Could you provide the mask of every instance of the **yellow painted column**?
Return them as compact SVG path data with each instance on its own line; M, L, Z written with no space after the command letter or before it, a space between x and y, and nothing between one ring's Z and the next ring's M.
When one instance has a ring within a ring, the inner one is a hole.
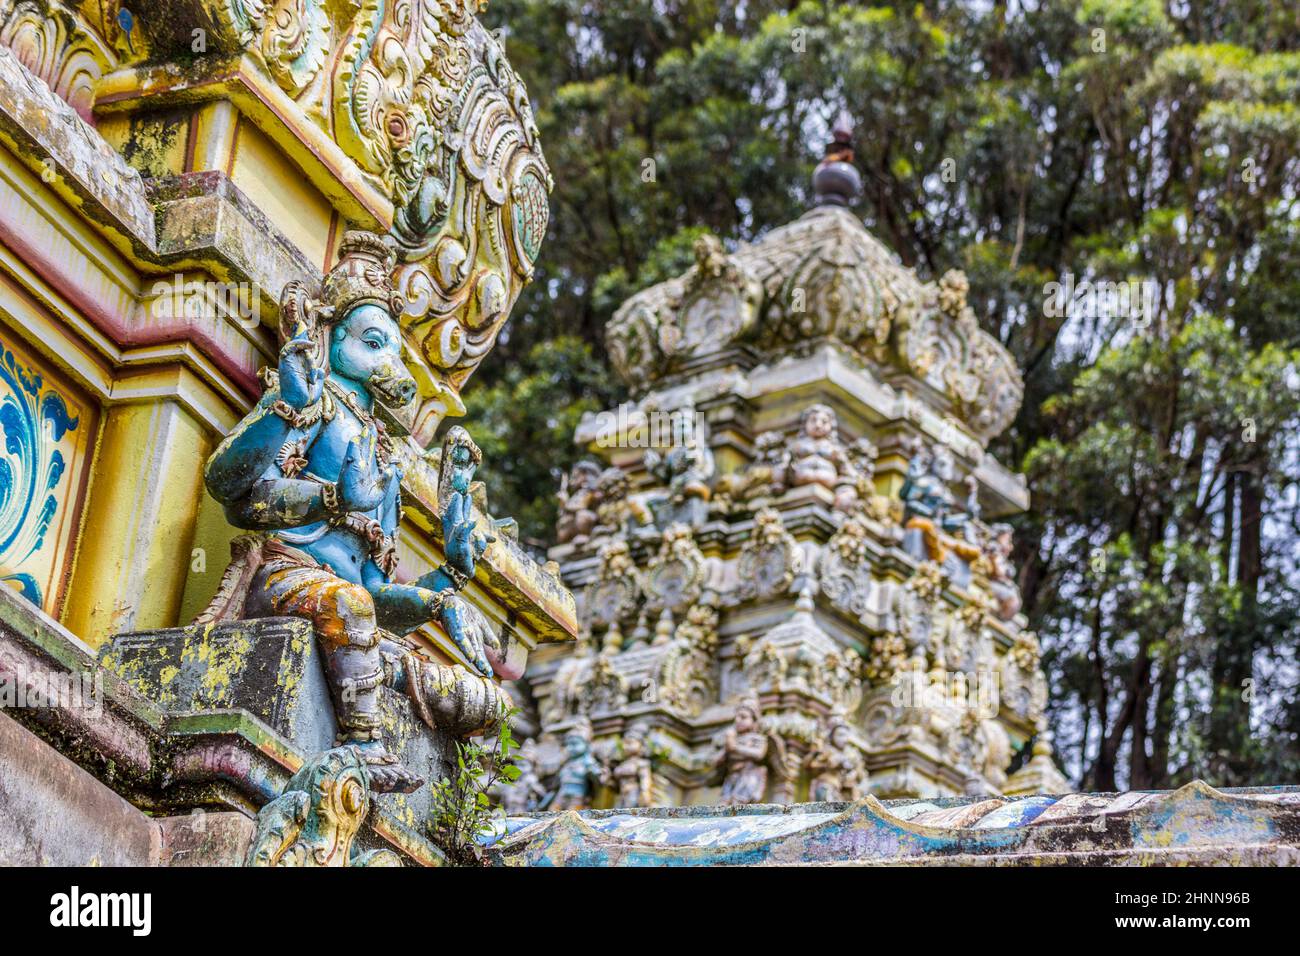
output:
M82 525L81 538L65 605L62 623L94 648L118 632L175 626L187 577L198 504L202 489L202 465L213 446L208 431L177 402L165 400L109 407L103 426Z

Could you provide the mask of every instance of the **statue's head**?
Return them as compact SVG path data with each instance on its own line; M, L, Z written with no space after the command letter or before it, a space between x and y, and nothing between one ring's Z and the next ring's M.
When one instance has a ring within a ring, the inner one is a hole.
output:
M739 733L749 733L758 729L760 717L758 701L756 697L748 695L740 701L735 710L734 721L735 730Z
M954 479L956 472L954 457L945 445L939 445L934 448L930 466L931 473L938 478L946 482Z
M331 371L339 376L362 385L378 400L392 407L403 407L416 397L416 382L402 361L402 340L400 328L387 308L372 302L364 302L352 307L342 319L333 324L330 331L329 364Z
M833 715L827 722L827 737L832 747L839 750L845 749L849 744L851 733L849 726L841 715Z
M622 742L622 751L625 758L640 756L644 751L645 747L644 732L637 728L631 728L624 734Z
M836 432L838 423L836 414L830 407L823 404L815 404L805 411L802 422L805 433L812 438L819 439L831 436Z
M335 375L364 387L373 397L393 408L401 408L415 399L418 387L403 359L404 341L396 318L406 306L401 295L395 291L390 277L395 265L395 254L378 234L361 231L346 232L340 246L340 262L324 277L320 302L308 296L302 285L295 281L286 286L281 303L281 334L286 338L296 334L300 323L305 323L315 336L317 362Z
M589 720L584 717L579 717L574 726L568 730L563 739L563 746L570 758L579 758L588 752L593 731Z
M1014 548L1014 529L1010 524L1002 523L992 525L991 532L992 538L999 552L1010 555Z
M580 489L594 488L601 473L600 467L592 461L584 460L574 465L570 477L570 483L573 488Z

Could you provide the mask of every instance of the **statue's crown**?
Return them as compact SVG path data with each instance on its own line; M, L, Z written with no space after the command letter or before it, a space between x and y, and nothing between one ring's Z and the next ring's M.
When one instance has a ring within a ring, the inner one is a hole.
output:
M339 263L325 277L322 288L325 304L333 308L335 319L341 318L353 307L370 302L391 310L396 316L405 309L405 301L395 290L391 277L396 261L395 251L378 235L371 232L355 230L346 232L341 242Z

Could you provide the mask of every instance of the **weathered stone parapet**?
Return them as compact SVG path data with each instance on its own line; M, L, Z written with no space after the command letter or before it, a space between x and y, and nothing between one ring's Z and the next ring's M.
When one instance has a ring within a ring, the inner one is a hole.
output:
M0 866L234 866L242 862L253 833L253 820L237 811L200 811L174 816L150 817L6 714L0 713L0 815L6 823L0 830Z
M933 800L865 800L855 803L813 803L794 806L698 807L570 812L512 817L492 844L493 859L501 865L637 866L684 865L1118 865L1248 865L1293 866L1300 862L1300 790L1285 787L1218 791L1198 781L1172 792Z
M181 628L152 643L136 634L131 646L140 653L137 673L162 678L168 666L178 666L170 705L159 704L139 689L154 685L154 678L125 679L99 663L88 646L7 588L0 588L0 691L15 698L0 715L15 731L0 735L0 761L13 758L12 773L5 772L0 806L26 842L11 844L14 862L31 861L44 844L50 862L89 863L96 850L117 838L101 825L116 817L135 837L138 854L128 838L120 849L135 855L118 861L143 866L180 863L234 865L242 861L256 811L280 794L292 774L314 753L290 736L299 733L329 749L333 740L325 733L311 739L310 723L298 708L324 680L304 668L280 667L281 660L302 664L311 660L291 647L293 635L280 626L261 654L244 655L227 640L184 642ZM390 796L380 800L357 838L367 849L392 848L410 862L437 864L442 855L417 829L417 808ZM85 828L72 843L47 843L39 821L56 812L65 793L72 814L82 791L105 806L85 816ZM209 705L238 703L268 672L302 682L261 709L279 720L285 734L239 707ZM205 685L194 662L182 677L178 665L185 650L215 655L219 679ZM388 711L395 732L417 735L422 727L401 696L393 694ZM206 820L217 820L216 830L188 832Z
M308 621L289 618L269 618L120 635L101 650L102 666L133 689L188 724L185 733L199 735L222 722L250 722L264 727L299 754L316 755L335 747L335 715L317 642ZM386 654L404 691L381 688L384 738L408 766L427 767L434 778L446 775L454 765L454 740L490 729L501 718L508 701L496 684L463 668L420 658L401 645L386 643ZM169 772L179 781L200 785L208 775L228 777L233 782L252 784L257 774L234 750L197 740L191 756L172 766ZM427 788L410 795L384 795L378 804L409 820L421 820L429 805Z

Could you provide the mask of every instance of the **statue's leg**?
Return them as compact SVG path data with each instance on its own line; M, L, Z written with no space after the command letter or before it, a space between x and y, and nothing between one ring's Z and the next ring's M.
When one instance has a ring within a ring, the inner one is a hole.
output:
M411 792L424 782L383 747L379 691L385 676L373 600L365 587L342 580L324 568L292 567L267 574L262 595L271 613L311 619L324 658L326 671L335 706L338 725L337 745L353 745L362 751L369 765L372 789L381 792Z

